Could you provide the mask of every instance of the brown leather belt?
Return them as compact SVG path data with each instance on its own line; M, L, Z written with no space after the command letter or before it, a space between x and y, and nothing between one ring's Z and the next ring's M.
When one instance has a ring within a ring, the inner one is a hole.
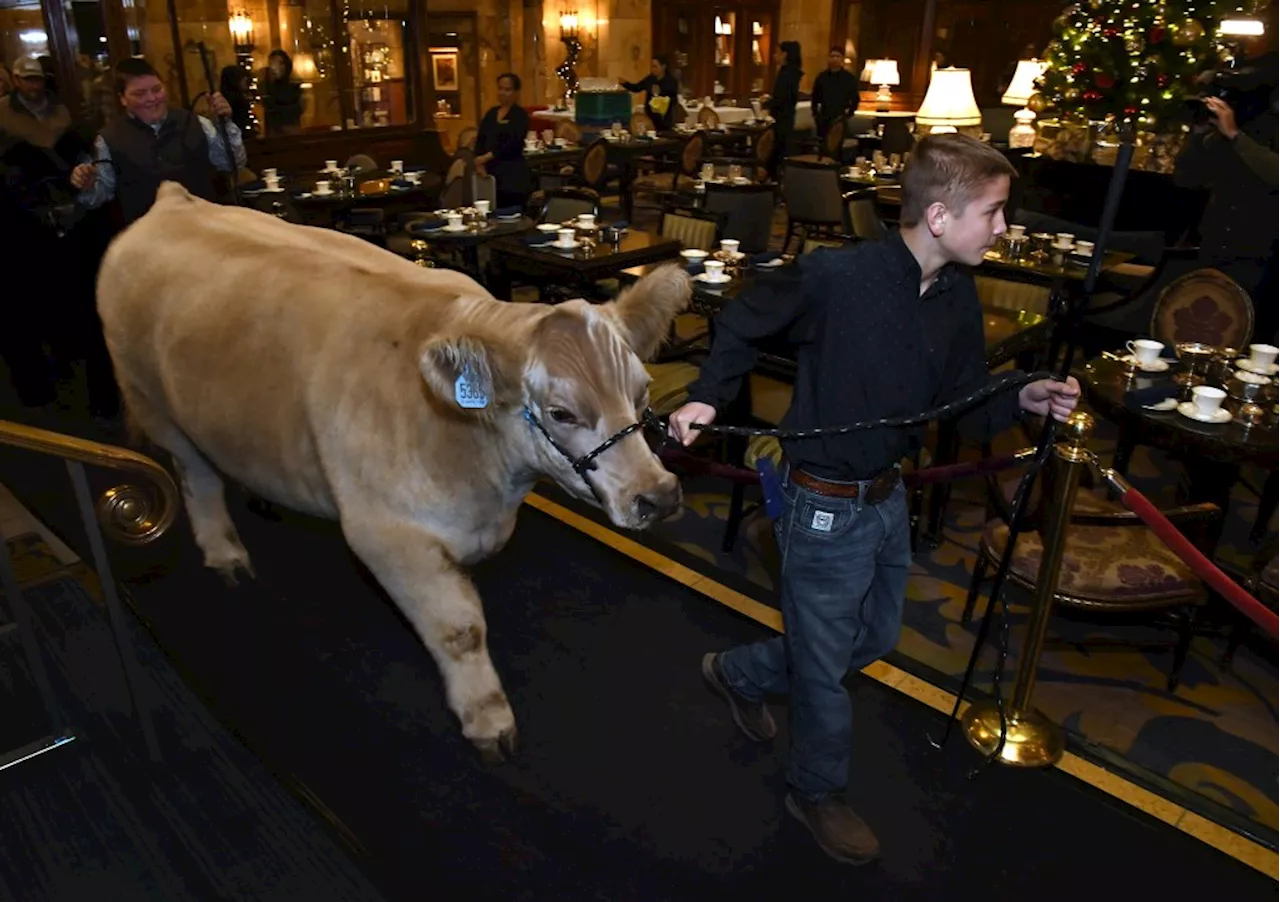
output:
M862 497L864 503L875 505L881 503L889 498L901 479L898 467L892 467L875 476L870 482L838 483L821 479L796 468L790 468L789 477L795 484L815 493L831 497L855 499ZM863 495L863 485L866 487Z

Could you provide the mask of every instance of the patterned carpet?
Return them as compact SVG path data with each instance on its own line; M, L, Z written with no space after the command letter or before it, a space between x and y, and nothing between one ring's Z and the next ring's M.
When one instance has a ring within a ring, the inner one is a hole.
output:
M1277 684L1275 652L1256 640L1241 647L1228 671L1218 665L1225 648L1224 630L1208 628L1195 639L1176 692L1167 692L1166 678L1173 654L1165 649L1050 647L1042 658L1034 704L1068 729L1076 748L1225 825L1274 843L1277 820ZM954 689L968 660L977 626L960 624L984 516L980 482L957 483L947 513L942 543L935 551L923 544L917 553L908 592L904 628L893 663ZM777 551L767 518L761 510L749 516L731 553L720 550L729 503L726 485L712 478L687 479L684 509L676 518L656 527L656 541L672 544L703 564L702 569L763 602L776 606ZM1050 634L1068 641L1097 637L1167 643L1174 637L1172 630L1057 613ZM1245 564L1255 551L1246 537L1257 511L1257 496L1237 485L1219 553L1219 559ZM1147 449L1139 449L1130 468L1131 481L1153 500L1171 505L1178 465ZM1011 588L1011 648L1004 685L1011 687L1027 614L1028 594ZM977 690L989 693L995 653L988 648L978 671ZM1111 446L1103 425L1092 447L1106 459ZM1265 542L1275 547L1274 519Z

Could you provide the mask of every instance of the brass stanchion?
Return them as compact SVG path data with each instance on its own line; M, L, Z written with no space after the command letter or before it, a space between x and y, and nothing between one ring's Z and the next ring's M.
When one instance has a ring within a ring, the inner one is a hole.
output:
M1061 727L1033 708L1031 702L1039 662L1052 610L1067 526L1070 520L1081 472L1091 458L1086 446L1095 423L1088 413L1076 410L1063 425L1064 439L1055 446L1051 465L1055 468L1055 492L1047 499L1043 531L1043 552L1036 582L1034 600L1025 643L1020 659L1013 699L1006 708L1003 746L1000 709L994 701L977 703L970 706L962 720L964 734L972 746L988 757L999 752L995 760L1007 765L1025 767L1042 767L1055 765L1064 752L1065 738Z

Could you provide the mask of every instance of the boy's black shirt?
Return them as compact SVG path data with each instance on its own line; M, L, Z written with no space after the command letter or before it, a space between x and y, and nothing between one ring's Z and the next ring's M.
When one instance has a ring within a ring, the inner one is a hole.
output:
M712 350L689 394L689 400L707 403L723 411L756 361L758 344L771 336L784 336L796 349L797 375L793 401L780 426L786 429L837 427L858 421L918 413L970 394L988 382L982 314L972 275L955 264L946 266L923 297L919 292L922 270L896 229L882 242L862 242L842 249L822 249L800 257L797 265L764 276L717 315ZM788 462L816 476L837 480L867 479L902 459L922 439L924 428L874 428L842 436L781 442ZM960 424L961 432L988 437L1014 424L1021 415L1016 390L997 395L965 415Z

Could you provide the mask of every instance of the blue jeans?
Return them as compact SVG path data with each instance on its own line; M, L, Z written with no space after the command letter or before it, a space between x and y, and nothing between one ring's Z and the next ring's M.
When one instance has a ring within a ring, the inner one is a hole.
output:
M846 789L852 741L852 704L841 681L849 671L859 670L893 650L899 636L911 553L905 488L899 483L889 498L877 505L820 495L798 486L784 476L785 513L773 524L781 555L781 601L785 635L732 649L721 655L722 673L732 689L749 702L761 702L766 694L789 696L791 747L786 779L793 791L807 801Z

